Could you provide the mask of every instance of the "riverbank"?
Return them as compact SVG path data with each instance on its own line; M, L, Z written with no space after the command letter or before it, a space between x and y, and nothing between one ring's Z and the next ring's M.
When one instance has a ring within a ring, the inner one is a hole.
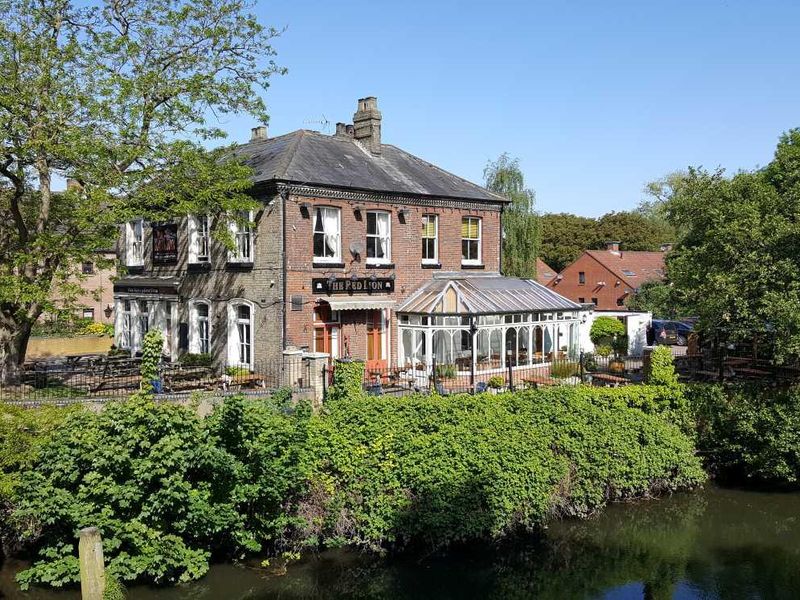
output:
M171 588L129 587L128 600L266 600L271 598L329 600L348 598L444 599L483 598L604 598L610 600L647 597L715 600L736 597L754 597L770 599L796 598L796 574L800 567L800 494L751 492L709 486L696 492L674 494L658 500L614 504L589 520L566 520L553 523L541 536L528 536L510 545L483 544L423 558L416 555L384 557L341 549L308 555L290 565L284 575L270 575L266 569L241 567L231 564L213 565L203 580ZM79 593L42 590L20 593L13 583L13 565L0 570L0 592L10 600L78 600Z

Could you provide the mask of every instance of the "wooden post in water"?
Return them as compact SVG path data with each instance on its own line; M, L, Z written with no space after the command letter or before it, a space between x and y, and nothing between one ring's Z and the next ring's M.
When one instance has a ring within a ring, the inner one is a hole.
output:
M105 588L105 577L102 541L99 529L95 527L88 527L79 531L79 551L81 594L82 600L102 600Z

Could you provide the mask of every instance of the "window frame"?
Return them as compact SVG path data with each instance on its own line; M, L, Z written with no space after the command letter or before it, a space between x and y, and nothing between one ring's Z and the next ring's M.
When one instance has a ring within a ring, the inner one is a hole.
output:
M342 259L342 212L339 207L318 205L313 208L314 214L312 221L312 255L314 263L339 263ZM334 211L337 216L336 248L333 256L317 256L316 251L316 235L322 235L323 253L327 247L325 237L327 235L324 230L324 213L328 211ZM323 230L319 232L317 230L318 216L323 219Z
M189 264L204 264L210 262L210 221L208 215L189 215L188 223L189 243ZM204 245L205 253L200 253ZM200 227L202 223L206 224L204 228ZM200 240L205 239L204 244Z
M462 231L461 240L461 265L482 265L482 218L477 216L467 215L462 217L462 230L463 230L464 221L469 220L476 220L478 224L477 238L465 238ZM464 241L477 241L477 258L464 258Z
M383 210L370 210L366 212L366 264L377 265L391 263L392 249L392 216L391 212ZM387 249L384 257L369 257L370 239L376 239L376 244L380 245L381 241L385 240ZM377 233L379 217L385 217L387 226L387 232L383 236ZM376 233L369 234L369 222L371 214L375 219Z
M421 260L422 264L439 264L439 258L438 248L439 244L439 223L438 214L426 213L422 215L423 223L422 246L422 255ZM433 257L426 258L425 255L426 247L425 242L433 239ZM434 234L432 238L425 235L427 230L426 226L429 219L433 219L434 227Z
M190 306L189 348L189 352L195 354L211 353L213 313L211 302L205 299L193 300ZM207 314L203 319L206 324L206 334L203 339L201 325L202 321L198 309L201 305L207 308ZM206 346L205 349L203 345L204 338Z
M228 328L227 361L229 366L238 367L244 367L252 369L254 364L255 317L255 304L249 300L241 299L233 299L228 304ZM238 309L242 306L246 306L249 310L249 336L244 345L241 338L239 325L243 324ZM245 362L241 361L242 355L242 349L245 344L248 348L249 361Z
M583 271L579 271L578 274L578 285L585 285L586 283L586 273Z
M228 251L228 263L251 264L254 262L254 215L252 210L246 211L238 211L240 217L247 219L248 223L243 229L235 219L230 219L229 224L229 230L234 241L235 251ZM240 253L240 240L244 238L247 242L249 252L247 256Z
M125 262L126 266L137 267L144 265L144 240L145 236L144 229L144 218L137 218L126 223L126 233L125 237L126 243L126 257ZM139 226L141 234L141 238L137 240L136 233L137 225Z

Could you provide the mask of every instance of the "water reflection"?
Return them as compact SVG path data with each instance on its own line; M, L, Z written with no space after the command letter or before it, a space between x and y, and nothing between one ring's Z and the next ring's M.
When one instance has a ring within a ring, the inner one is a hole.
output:
M350 552L329 552L293 565L284 576L269 576L257 570L226 565L214 567L204 581L180 588L166 589L134 588L128 598L165 600L192 599L230 599L250 600L315 598L322 600L342 598L370 599L525 598L560 599L569 598L645 599L744 598L800 598L800 495L756 493L713 489L649 502L613 506L592 520L554 524L543 538L507 546L491 546L458 551L444 557L378 559ZM67 599L67 595L48 593L24 598Z

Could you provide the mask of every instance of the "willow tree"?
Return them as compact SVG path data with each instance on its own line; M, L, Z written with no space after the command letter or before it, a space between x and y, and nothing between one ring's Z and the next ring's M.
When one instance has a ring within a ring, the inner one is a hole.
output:
M536 278L536 262L538 255L541 235L539 218L535 211L535 192L524 186L524 177L519 166L519 159L511 159L505 152L495 161L490 161L484 170L485 185L488 189L511 200L503 215L502 263L501 267L503 274L511 277Z
M278 32L259 23L244 0L112 0L90 3L65 0L0 0L0 169L0 383L23 363L32 326L43 311L53 309L53 295L74 296L74 281L80 280L79 265L97 249L114 246L120 223L133 215L159 220L193 211L215 214L230 213L253 205L248 195L249 170L224 159L224 151L205 152L202 144L225 136L212 119L231 113L245 113L266 122L265 104L260 94L270 77L281 70L274 63L270 41ZM64 191L56 191L68 178L78 182Z

